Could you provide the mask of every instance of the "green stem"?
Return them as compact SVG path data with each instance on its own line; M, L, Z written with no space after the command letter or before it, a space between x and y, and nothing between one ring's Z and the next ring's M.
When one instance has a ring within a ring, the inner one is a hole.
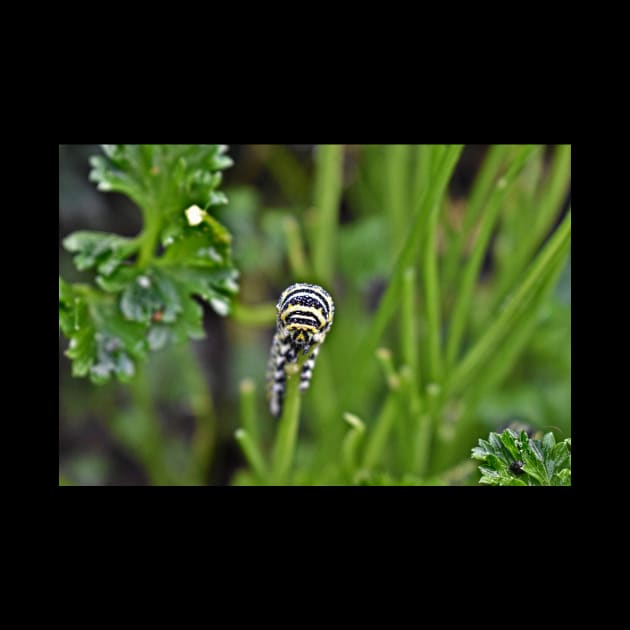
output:
M344 438L342 444L342 457L348 482L353 483L355 478L357 463L357 450L362 439L365 433L365 424L356 416L349 413L344 413L344 418L351 427Z
M403 474L414 470L418 447L417 442L420 424L422 405L416 383L413 378L411 368L407 365L402 365L399 372L401 386L400 399L400 413L396 424L398 431L399 473Z
M301 397L299 388L301 368L310 355L310 351L308 355L300 355L297 362L286 365L285 370L287 378L281 417L278 426L272 457L272 469L271 478L274 485L286 485L294 454L299 424L299 419L301 404Z
M313 270L318 280L331 285L335 263L337 219L342 190L343 176L343 145L318 145L315 160L316 167L314 195L314 204L317 214L317 220L314 230L313 257Z
M385 176L386 210L389 214L392 228L392 252L395 257L404 241L406 219L408 214L407 198L409 190L409 153L410 145L387 145L385 155Z
M165 465L164 458L164 444L158 416L153 405L150 382L146 368L140 367L134 379L130 381L129 388L133 403L143 423L142 439L138 442L127 442L127 446L140 458L150 479L152 485L170 485L171 477ZM127 433L121 432L118 437L125 440Z
M235 431L235 438L239 444L249 464L260 482L265 483L267 476L267 471L265 463L261 453L252 437L247 430L241 428Z
M405 364L408 365L411 372L411 380L419 386L420 382L418 353L417 319L418 307L416 300L415 286L416 280L416 273L414 267L408 267L404 272L403 277L401 319L402 328L401 333L401 353Z
M391 389L398 389L400 382L399 376L396 372L393 364L392 353L388 348L379 348L376 352L376 357L386 378L387 385Z
M447 185L463 147L458 145L448 147L431 188L423 197L406 242L395 265L390 282L380 302L376 313L365 335L355 353L355 359L356 369L354 381L361 382L364 373L386 327L396 310L400 294L404 270L408 268L416 257L423 233L427 211L440 201L446 192Z
M472 408L485 392L500 386L503 380L507 376L531 338L540 322L538 315L541 307L556 286L566 264L569 251L562 255L558 256L550 267L547 279L543 283L532 301L531 314L527 317L522 317L523 321L511 329L509 343L504 343L499 346L480 376L472 393L469 404Z
M521 216L529 217L533 216L533 225L530 217L527 229L520 229L512 234L510 253L506 255L500 268L495 293L495 298L492 304L492 309L504 298L508 288L514 282L514 278L523 270L542 241L556 218L569 189L571 173L571 145L559 145L555 150L553 162L548 177L538 193L532 195L527 208L519 208Z
M536 290L545 279L547 274L557 258L567 254L570 245L571 223L571 215L570 210L566 217L534 262L530 270L499 314L494 322L468 352L452 373L448 385L450 395L462 389L475 371L482 368L489 358L496 347L510 330L519 314L524 309L535 294Z
M255 382L249 378L241 380L240 387L240 401L241 421L242 425L256 445L260 444L260 434L258 428L258 424L256 421L255 398Z
M283 223L287 245L287 249L289 265L295 280L300 281L306 280L310 274L309 267L303 241L300 232L299 222L293 217L287 217Z
M418 428L416 433L416 437L414 453L414 465L413 470L422 477L426 476L429 471L433 429L432 417L427 413L421 413L418 419Z
M416 464L419 475L428 475L432 469L432 463L433 447L435 440L435 434L440 422L440 405L442 398L442 389L437 383L428 383L425 389L425 408L419 420L419 441L416 452Z
M488 149L488 153L476 178L467 204L462 226L458 233L454 243L448 250L444 270L444 282L449 288L453 285L457 272L466 239L470 236L470 231L484 207L484 203L493 185L498 178L500 170L510 147L505 145L494 145Z
M143 209L144 230L140 237L141 239L138 260L137 264L139 268L144 268L148 266L153 258L158 242L161 226L161 219L160 214L157 210L151 209Z
M414 166L414 175L411 190L411 199L410 210L420 207L421 201L423 197L430 188L431 176L431 172L433 164L433 147L429 145L416 145L416 162Z
M430 210L427 234L423 255L422 273L424 284L425 303L428 339L428 377L433 381L441 382L442 376L441 331L441 305L440 288L437 261L438 254L437 249L437 233L439 210L440 206L436 203Z
M209 386L202 375L206 372L191 342L173 346L173 355L180 368L179 378L186 384L188 403L195 422L194 432L192 438L192 450L193 456L189 473L191 481L197 484L207 484L213 459L213 453L216 443L216 420L213 401Z
M399 395L401 383L400 377L395 373L392 362L391 352L385 348L380 348L376 354L377 359L381 365L387 381L389 391L380 413L369 435L363 458L363 467L370 470L382 459L387 441L396 420L399 406Z
M446 354L447 365L450 369L454 364L460 347L466 324L469 319L470 310L477 277L487 248L488 243L495 225L507 191L510 185L528 159L539 147L528 146L521 149L512 163L505 176L498 181L483 212L480 229L470 258L465 267L456 295L456 300L450 325Z
M390 389L388 394L373 428L370 432L363 459L363 469L372 470L376 464L382 460L387 440L396 420L398 409L398 391Z

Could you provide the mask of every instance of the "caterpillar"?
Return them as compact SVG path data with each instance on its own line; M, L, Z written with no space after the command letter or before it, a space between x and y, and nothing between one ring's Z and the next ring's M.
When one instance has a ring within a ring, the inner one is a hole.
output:
M276 417L280 415L285 392L286 378L285 365L297 362L300 352L306 354L312 349L310 355L302 367L300 378L300 392L308 390L318 352L332 324L334 313L334 303L329 293L320 286L306 283L296 283L284 290L276 306L276 331L272 341L267 371L267 394L272 415Z

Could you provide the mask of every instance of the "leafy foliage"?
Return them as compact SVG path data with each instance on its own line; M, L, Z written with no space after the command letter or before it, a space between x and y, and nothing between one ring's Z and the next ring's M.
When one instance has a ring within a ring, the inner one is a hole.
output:
M472 458L484 463L478 467L482 475L480 483L489 485L512 486L518 485L539 486L556 486L571 485L571 437L557 444L553 433L549 432L540 440L528 437L525 431L519 433L507 428L500 435L491 431L488 442L479 438L479 446L472 449Z
M102 145L105 155L92 157L90 179L97 182L99 190L121 192L132 198L143 211L144 229L137 238L127 238L103 232L78 231L65 238L62 245L74 254L74 263L79 271L94 271L96 287L84 284L69 284L60 278L59 291L60 329L71 340L66 354L73 362L73 376L89 376L94 383L104 383L114 375L124 382L133 376L137 361L170 343L203 337L202 309L193 296L201 298L223 317L230 312L232 298L238 290L238 274L232 263L230 232L209 213L216 207L228 202L225 195L217 190L222 178L221 170L233 164L222 145Z

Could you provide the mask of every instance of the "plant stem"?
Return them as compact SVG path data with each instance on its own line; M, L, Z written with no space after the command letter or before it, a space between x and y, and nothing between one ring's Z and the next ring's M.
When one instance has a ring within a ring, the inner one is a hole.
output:
M299 425L299 419L301 404L301 397L299 388L301 368L310 355L310 351L308 355L300 355L297 362L286 365L285 370L287 379L281 417L278 426L272 457L272 482L276 485L286 485L294 454L296 441Z
M144 230L141 235L141 239L138 260L138 267L143 268L147 267L153 259L159 237L161 226L161 217L159 211L152 209L143 209Z
M416 145L416 161L414 167L414 175L411 187L411 199L410 210L419 208L423 197L430 188L431 176L431 172L433 165L433 147L429 145Z
M401 353L405 364L408 365L411 372L411 379L419 388L420 380L418 354L417 313L417 307L415 290L416 274L414 267L409 267L404 271L403 278L402 294L401 321L402 326L401 335Z
M342 455L348 483L353 483L355 477L357 462L357 450L365 432L365 424L356 416L349 413L344 413L344 418L351 427L344 438L342 444Z
M529 272L515 290L505 306L500 312L494 322L485 332L455 368L449 380L448 386L450 395L464 387L474 371L480 369L487 361L494 349L514 325L515 319L532 298L557 258L567 254L570 245L571 223L571 215L570 210L563 222L551 238L534 262Z
M317 220L314 231L313 254L313 268L316 278L320 281L329 285L332 283L335 264L337 218L342 190L343 176L343 145L318 145L315 159L316 170L315 174L314 203L317 213Z
M540 323L538 315L540 309L556 286L567 262L568 250L565 255L558 256L550 265L548 274L537 293L533 298L531 308L531 314L522 317L523 321L519 323L511 329L509 343L504 343L500 345L487 364L482 374L476 381L476 385L469 404L473 406L479 398L492 388L497 388L508 374Z
M386 379L387 384L390 389L398 389L400 382L399 377L394 368L391 351L387 348L379 348L375 354L377 359L380 364Z
M373 468L382 458L388 437L394 425L399 404L400 377L395 373L392 362L391 353L387 348L380 348L376 354L377 359L381 365L387 381L389 391L380 413L370 432L363 459L363 467L369 470Z
M404 241L406 217L408 213L407 199L409 190L409 145L387 145L385 155L385 176L386 210L389 214L392 228L392 255L396 256Z
M377 463L381 461L383 456L388 437L395 422L398 409L398 391L390 389L377 419L372 430L370 432L363 459L363 469L372 470Z
M267 478L267 472L265 463L261 453L256 444L247 430L241 428L235 431L235 438L239 444L249 464L260 482L264 483Z
M283 223L287 244L287 249L289 264L295 280L300 281L306 280L310 274L308 262L300 232L300 227L298 221L293 217L287 217Z
M477 220L479 214L483 209L485 201L493 185L498 178L503 163L510 147L506 145L494 145L488 149L488 153L476 178L467 204L462 226L454 242L447 252L444 271L444 282L449 288L453 285L466 239L469 237L471 228Z
M193 455L189 472L190 479L197 484L207 484L213 459L213 453L216 443L216 420L212 396L210 388L203 376L206 372L193 344L189 343L173 346L173 356L180 368L179 377L185 384L187 395L187 401L194 419L195 425L192 440L192 451Z
M471 256L465 267L456 295L456 300L450 325L446 354L447 365L450 369L454 365L468 319L476 281L490 237L509 186L515 178L527 160L539 147L528 146L521 149L514 159L505 176L498 181L483 211L480 230L475 242Z
M404 270L408 268L416 257L423 233L428 210L441 200L446 191L448 182L462 150L462 145L448 146L431 189L424 194L404 247L399 256L395 266L388 286L380 302L376 313L365 335L355 353L355 382L361 382L365 370L374 352L387 325L396 310L402 284L402 277Z
M241 421L242 425L256 445L260 445L260 434L258 429L258 425L256 421L255 398L255 382L249 378L241 380L240 387L240 401Z
M428 338L428 378L433 381L441 382L442 376L441 331L441 302L439 278L437 264L437 231L439 210L440 206L436 203L430 210L427 233L423 255L422 273L423 277Z
M491 308L495 307L504 298L508 288L512 285L517 275L526 267L527 263L550 229L560 210L569 188L571 173L571 145L560 145L555 149L553 162L549 174L540 190L533 192L527 208L519 208L521 216L534 217L529 219L530 224L524 229L515 230L512 235L510 251L500 268Z
M152 485L170 485L171 477L164 463L164 445L158 416L153 405L151 388L147 370L144 366L139 368L135 378L128 384L133 403L143 422L143 437L139 443L127 443L128 448L135 452L143 463ZM125 433L120 433L119 437L124 439Z

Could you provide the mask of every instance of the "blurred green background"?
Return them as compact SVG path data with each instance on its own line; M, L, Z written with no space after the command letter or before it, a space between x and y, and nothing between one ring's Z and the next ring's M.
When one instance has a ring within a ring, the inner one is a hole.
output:
M232 232L233 259L241 274L238 303L244 307L240 316L223 318L204 306L205 339L153 353L146 364L143 383L131 387L114 381L100 387L71 375L71 363L63 354L69 342L59 333L59 468L61 485L198 484L222 485L251 482L247 465L233 434L241 424L240 392L244 378L252 381L261 448L270 449L276 420L268 413L263 381L274 323L248 321L248 307L274 304L284 288L296 281L309 281L311 277L300 277L299 255L289 249L299 236L307 258L312 257L312 233L318 221L314 203L316 172L316 145L230 145L228 151L235 164L225 172L222 188L230 202L213 214ZM369 326L409 230L414 196L422 193L414 176L423 152L407 145L344 145L332 284L326 287L336 301L336 319L316 365L311 388L304 397L293 484L341 484L350 482L339 469L339 452L347 429L341 413L356 413L371 429L388 388L376 358L368 364L360 382L352 382L356 357L352 352ZM466 414L466 431L432 463L428 483L447 483L438 476L464 463L476 439L516 418L538 428L553 428L561 438L570 435L570 341L571 267L569 258L549 298L536 313L536 322L519 355L501 380L475 395L446 401L440 430L448 437L449 426ZM133 237L142 229L141 212L125 195L101 192L88 180L90 156L102 153L98 145L60 145L59 152L59 275L70 282L91 280L90 274L78 272L60 242L75 230L100 230ZM462 345L465 349L496 306L504 270L538 200L550 192L545 186L558 154L557 147L544 145L518 176L504 203L505 211L488 241ZM457 290L456 276L474 242L476 223L471 227L461 259L448 268L449 250L465 222L470 192L489 150L486 145L469 145L462 152L448 186L448 195L441 212L437 243L445 337ZM552 216L535 248L523 255L524 270L565 215L570 205L570 181L557 195ZM403 362L400 326L395 317L377 345L392 349L396 368ZM393 445L380 470L393 484L407 473ZM191 477L189 464L198 440L205 441L209 455L202 477ZM415 302L420 347L427 335L422 292ZM138 400L149 401L160 430L155 435ZM388 210L393 204L409 212L396 224ZM459 483L476 483L477 472L468 468Z

